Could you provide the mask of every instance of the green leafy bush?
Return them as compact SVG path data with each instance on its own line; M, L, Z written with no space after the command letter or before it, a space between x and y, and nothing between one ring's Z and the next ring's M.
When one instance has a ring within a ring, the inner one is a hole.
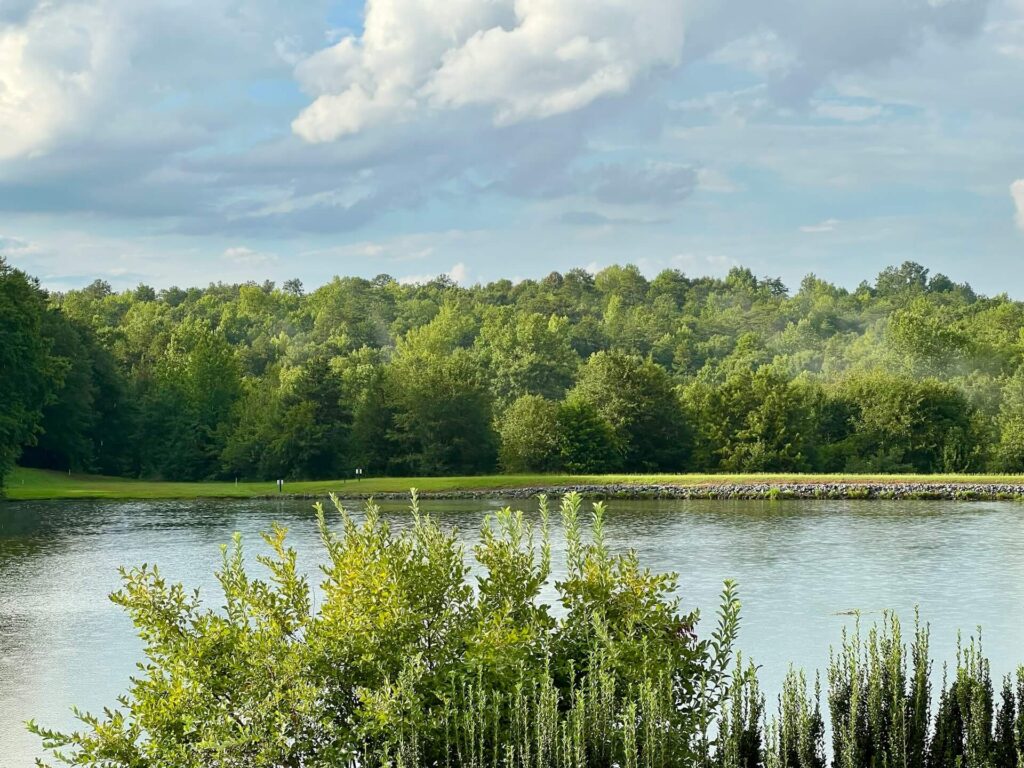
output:
M473 586L462 545L420 511L413 495L411 527L393 533L371 502L361 523L339 506L341 530L335 533L318 507L321 539L327 555L320 593L313 593L280 526L264 537L273 554L258 558L270 575L264 581L249 576L239 539L225 551L219 576L224 602L222 611L202 607L198 595L165 581L155 566L123 571L124 586L112 598L129 612L144 642L146 659L118 707L99 716L80 714L83 730L65 735L30 724L57 761L70 765L117 767L306 766L644 766L693 765L710 753L719 705L725 697L739 612L734 585L726 582L717 625L706 640L697 637L698 614L679 611L675 577L642 569L635 554L612 555L603 538L603 505L594 504L591 538L583 537L579 495L566 495L560 509L567 538L565 579L555 584L563 617L559 618L539 598L552 573L545 499L538 527L506 508L484 524L474 555L482 571Z

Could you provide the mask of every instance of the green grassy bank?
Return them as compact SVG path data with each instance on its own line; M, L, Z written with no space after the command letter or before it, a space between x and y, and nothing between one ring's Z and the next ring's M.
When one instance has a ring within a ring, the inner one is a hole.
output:
M472 491L575 485L674 485L683 486L773 483L829 484L852 483L1006 484L1015 485L1024 484L1024 475L937 475L717 474L586 475L489 475L483 476L376 478L323 481L285 482L286 494L304 495L400 493L414 487L425 493ZM275 482L162 482L17 468L7 480L7 497L12 500L109 498L122 499L248 498L277 495Z

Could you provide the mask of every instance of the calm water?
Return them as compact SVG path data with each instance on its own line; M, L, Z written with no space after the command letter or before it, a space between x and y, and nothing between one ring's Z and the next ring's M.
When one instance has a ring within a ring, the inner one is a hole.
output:
M892 502L614 502L606 527L614 548L635 548L650 568L679 571L684 604L703 607L707 631L723 578L738 579L745 608L740 647L764 666L762 681L772 697L790 659L810 668L826 665L829 645L853 619L841 613L858 608L871 619L887 608L896 610L909 622L916 604L933 627L933 646L942 660L951 658L957 631L971 632L981 624L994 675L1002 675L1024 659L1024 506L1011 503ZM0 763L11 768L30 765L39 748L20 723L31 717L56 728L72 726L71 705L98 711L123 691L141 651L129 622L105 596L119 585L116 570L120 564L158 563L167 577L202 589L213 604L216 598L212 569L219 560L219 546L240 530L253 558L261 549L258 534L274 521L284 522L307 570L315 569L321 558L309 502L59 502L0 504ZM426 509L472 541L484 513L500 502L446 502L425 503ZM384 506L395 526L405 524L401 503Z

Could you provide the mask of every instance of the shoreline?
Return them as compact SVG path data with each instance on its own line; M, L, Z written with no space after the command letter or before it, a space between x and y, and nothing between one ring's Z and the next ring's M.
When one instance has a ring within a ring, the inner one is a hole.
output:
M315 481L285 481L284 493L278 493L276 483L211 481L183 482L133 479L17 468L7 484L5 501L106 500L140 501L151 500L289 499L306 500L326 499L332 492L345 499L405 500L413 487L423 499L443 500L504 499L528 499L543 493L553 498L575 490L590 499L761 500L797 499L846 500L874 499L889 500L1024 500L1024 475L886 475L758 474L542 475L493 475L430 477L375 477L357 481L342 479Z
M873 483L808 482L804 483L725 483L690 485L617 483L568 485L449 491L418 492L419 498L440 500L509 498L526 499L542 494L554 498L575 491L587 498L602 499L729 500L947 500L980 501L1005 500L1024 501L1024 484L887 482ZM342 492L334 494L340 499L363 500L371 498L381 500L399 500L409 498L409 493L389 492L371 494ZM319 494L297 494L292 498L326 498Z
M589 500L708 500L731 501L830 500L858 501L863 500L1024 501L1024 484L982 483L860 482L748 483L727 482L706 484L631 483L550 485L416 491L420 500L461 500L530 499L542 494L554 499L570 492L577 492ZM85 493L67 496L3 499L10 503L41 501L115 501L262 500L327 500L333 492L339 500L362 501L371 499L385 501L409 500L411 491L356 492L346 489L311 492L255 494L247 496L207 494L156 497L123 495L113 496Z

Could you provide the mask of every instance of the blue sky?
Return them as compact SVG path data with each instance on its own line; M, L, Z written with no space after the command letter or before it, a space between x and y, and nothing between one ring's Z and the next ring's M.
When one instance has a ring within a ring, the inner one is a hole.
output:
M423 280L444 272L465 283L633 261L650 274L671 266L692 275L723 274L736 263L795 285L809 272L851 287L890 264L912 259L987 293L1024 294L1024 0L516 0L370 0L366 3L274 0L4 0L0 5L0 254L57 290L103 278L120 288L145 282L157 287L298 277L312 287L339 273Z

